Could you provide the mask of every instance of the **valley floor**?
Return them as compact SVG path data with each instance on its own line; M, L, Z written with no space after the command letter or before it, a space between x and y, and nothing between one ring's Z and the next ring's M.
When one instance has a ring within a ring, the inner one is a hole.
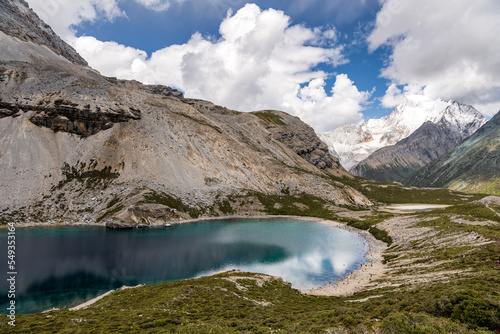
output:
M364 236L369 243L368 262L346 279L336 284L312 291L299 292L280 279L266 275L237 272L222 273L202 278L115 291L91 304L73 311L62 310L30 315L18 315L16 329L7 326L7 317L0 316L0 332L11 333L81 332L152 333L162 332L191 333L269 332L388 333L415 332L492 333L500 331L500 218L478 202L469 202L433 211L403 214L390 214L373 211L345 211L336 213L338 222L324 219L325 224L354 230ZM387 244L375 238L377 231L385 231L392 241ZM355 229L351 226L371 226L370 231ZM317 221L319 218L303 218Z

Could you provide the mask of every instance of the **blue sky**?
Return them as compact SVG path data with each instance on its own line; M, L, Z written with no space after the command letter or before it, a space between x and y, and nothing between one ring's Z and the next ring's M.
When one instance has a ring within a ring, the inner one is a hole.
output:
M202 98L238 110L280 109L298 116L320 132L327 132L345 123L357 123L389 114L407 95L422 94L433 98L452 99L473 105L486 116L490 116L500 109L500 2L493 0L444 0L437 2L433 0L275 0L261 1L217 0L83 0L76 2L69 0L27 0L31 7L88 61L90 65L105 75L138 80L146 83L170 85L184 91L187 97Z
M384 51L378 50L369 53L365 39L367 34L373 29L373 23L381 6L376 0L368 0L363 2L348 0L326 1L311 1L305 6L297 6L298 1L279 0L269 1L224 1L208 2L200 7L198 3L186 1L179 3L173 2L168 10L160 11L153 11L135 2L124 2L121 8L127 13L127 17L120 17L111 22L107 20L96 22L87 22L75 27L77 36L93 36L102 41L112 41L146 51L149 55L155 51L173 44L184 44L194 33L199 32L203 35L211 35L220 38L219 25L226 16L228 10L237 11L247 3L254 3L264 10L271 8L281 10L290 17L292 25L299 24L308 27L333 27L337 29L341 42L346 45L346 53L350 57L347 64L335 67L327 64L321 64L317 67L328 73L347 73L360 90L369 91L375 90L363 113L366 118L378 118L390 113L392 109L381 106L378 100L383 96L387 87L387 80L379 77ZM335 81L335 77L330 77L326 82L325 90L330 91Z

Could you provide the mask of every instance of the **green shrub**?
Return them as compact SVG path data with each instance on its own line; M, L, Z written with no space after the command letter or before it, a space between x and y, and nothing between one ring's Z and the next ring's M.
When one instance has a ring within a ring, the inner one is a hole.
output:
M500 329L500 306L484 298L484 295L482 295L472 291L473 292L458 292L448 296L435 300L434 306L430 312L440 316L449 317L453 320L456 320L468 324L474 328L484 327L492 330L496 330Z

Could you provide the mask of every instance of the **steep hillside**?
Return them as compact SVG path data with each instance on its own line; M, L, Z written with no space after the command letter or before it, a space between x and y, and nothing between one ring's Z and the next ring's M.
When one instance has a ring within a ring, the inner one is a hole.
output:
M487 121L478 111L471 106L461 104L455 101L433 100L425 96L416 95L410 96L389 115L379 119L371 119L367 122L359 126L347 125L340 127L328 134L320 136L322 140L327 144L331 152L337 156L344 167L349 170L376 151L384 147L393 145L412 134L426 122L431 122L435 124L442 122L460 138L467 138Z
M149 224L178 217L216 216L232 213L265 212L264 195L278 195L317 198L331 205L364 206L372 204L366 197L352 188L332 180L330 176L344 176L348 175L309 126L286 113L275 111L240 113L204 101L187 99L179 92L168 87L146 85L136 82L104 77L74 57L63 58L36 38L21 39L4 28L0 35L0 166L0 194L3 220L34 221L114 222L118 224ZM66 44L58 39L54 42L50 28L31 25L23 30L48 37L49 44ZM13 1L13 11L22 2Z
M446 187L451 189L469 192L473 192L495 194L500 194L500 115L498 112L495 116L470 137L450 152L426 166L420 170L407 181L410 185L426 187Z

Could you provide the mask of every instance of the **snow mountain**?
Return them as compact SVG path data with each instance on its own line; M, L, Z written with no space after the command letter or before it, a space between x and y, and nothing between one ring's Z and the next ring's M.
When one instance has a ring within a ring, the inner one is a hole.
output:
M444 124L458 137L464 139L470 136L488 120L472 106L461 104L453 100L445 101L440 99L434 100L426 96L414 95L406 98L391 114L379 119L372 119L360 125L349 124L340 127L327 134L319 136L327 144L332 154L338 157L342 165L348 170L352 169L359 163L381 148L393 145L408 137L425 123Z

